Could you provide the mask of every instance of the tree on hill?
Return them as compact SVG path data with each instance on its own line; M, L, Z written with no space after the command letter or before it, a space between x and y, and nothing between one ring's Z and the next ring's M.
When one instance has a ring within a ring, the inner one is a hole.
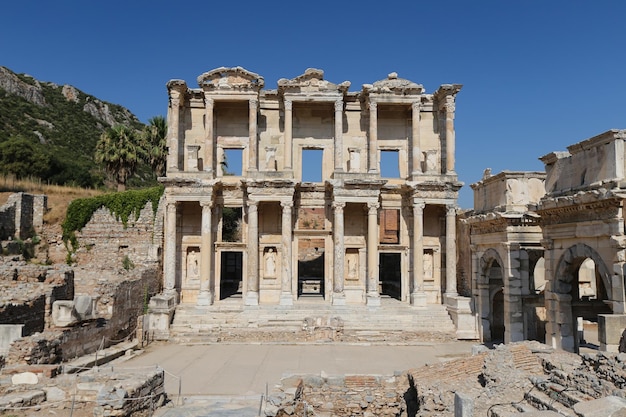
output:
M146 162L150 165L157 177L161 177L165 175L167 154L167 124L166 119L162 116L156 116L148 120L149 124L145 127L142 135L145 152Z
M127 179L134 174L137 168L138 164L144 156L145 152L141 145L140 139L134 130L124 125L118 125L104 131L101 135L96 145L95 160L99 163L103 164L107 173L117 182L117 191L125 191Z
M20 136L11 137L7 140L0 142L0 173L5 175L9 174L18 179L30 177L42 178L47 181L49 174L49 168L51 161L50 157L42 146L37 143Z

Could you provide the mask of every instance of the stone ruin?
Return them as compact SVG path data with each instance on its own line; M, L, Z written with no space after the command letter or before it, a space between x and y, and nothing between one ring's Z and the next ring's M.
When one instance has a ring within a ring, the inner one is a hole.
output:
M266 400L264 411L266 416L295 416L326 417L352 416L457 417L567 416L576 417L622 416L626 408L626 354L603 353L579 355L557 350L537 342L517 342L489 349L480 345L473 356L430 365L391 375L293 375L285 377Z
M80 246L73 256L73 265L60 264L48 265L29 262L20 254L0 256L0 394L0 408L17 412L27 407L51 407L61 413L73 406L91 415L128 415L138 410L155 407L163 402L163 370L141 371L88 371L89 367L100 365L123 354L124 350L110 346L121 344L126 350L137 346L138 341L126 342L142 334L143 319L150 297L158 292L161 268L157 257L160 234L158 230L159 221L149 204L125 226L105 209L98 210L87 225L77 235ZM13 243L35 231L44 240L48 235L31 203L46 200L21 193L9 198L9 202L2 209L4 230L10 230ZM83 361L95 354L96 361ZM48 241L58 240L57 236L50 236ZM28 234L21 234L20 230L29 230ZM77 397L72 396L78 386ZM68 365L77 361L79 365Z

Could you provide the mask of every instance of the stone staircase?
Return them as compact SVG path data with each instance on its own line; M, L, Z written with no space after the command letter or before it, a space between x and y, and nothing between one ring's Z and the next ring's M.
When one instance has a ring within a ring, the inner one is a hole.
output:
M412 343L430 340L433 336L437 340L453 340L455 328L445 307L441 305L432 305L424 309L417 309L391 298L382 298L380 307L368 307L363 305L333 306L322 300L301 298L292 306L265 305L261 306L243 306L242 300L237 298L221 301L209 307L198 308L194 305L179 305L176 310L173 322L170 327L170 340L185 344L204 344L222 342L291 343L336 342L389 343Z

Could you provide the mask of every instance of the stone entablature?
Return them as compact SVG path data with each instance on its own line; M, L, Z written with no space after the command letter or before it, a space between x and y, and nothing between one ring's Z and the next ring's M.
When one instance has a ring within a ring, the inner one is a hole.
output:
M488 168L484 174L482 180L470 185L474 191L474 213L497 212L528 212L528 204L536 204L545 194L545 187L544 185L546 174L542 172L533 172L503 171L496 175L491 175Z
M591 138L568 147L568 152L552 152L540 158L546 168L546 191L552 197L559 195L573 194L580 191L603 188L609 189L614 188L626 188L622 185L625 177L626 163L624 144L626 137L626 130L613 129Z
M259 75L239 67L214 69L198 77L199 88L191 89L182 80L169 81L168 143L169 149L166 177L160 179L165 186L164 296L169 301L207 305L237 294L245 305L269 304L292 305L302 296L317 297L334 305L353 304L380 305L380 297L385 294L419 307L456 296L455 218L458 193L461 185L454 170L454 124L455 98L462 85L445 83L434 94L426 94L424 87L393 74L356 92L349 92L350 81L337 84L324 80L323 70L309 69L296 78L279 80L276 90L264 90L264 79ZM320 151L319 179L311 182L304 178L312 159L306 151ZM396 173L382 175L381 157L396 157ZM232 174L227 171L236 165L226 154L241 158L241 170Z

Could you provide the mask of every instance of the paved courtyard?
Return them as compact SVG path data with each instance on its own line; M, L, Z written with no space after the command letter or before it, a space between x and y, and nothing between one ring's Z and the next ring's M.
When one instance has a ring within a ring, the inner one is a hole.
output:
M441 344L427 343L416 346L395 346L328 344L312 345L246 344L221 344L188 346L160 343L152 344L141 354L119 365L125 367L161 366L167 371L166 388L168 395L175 396L178 392L178 380L169 374L181 377L181 392L183 396L210 395L247 395L264 393L267 385L271 388L286 374L366 374L377 374L390 375L395 372L471 354L471 346L477 342L453 342Z

